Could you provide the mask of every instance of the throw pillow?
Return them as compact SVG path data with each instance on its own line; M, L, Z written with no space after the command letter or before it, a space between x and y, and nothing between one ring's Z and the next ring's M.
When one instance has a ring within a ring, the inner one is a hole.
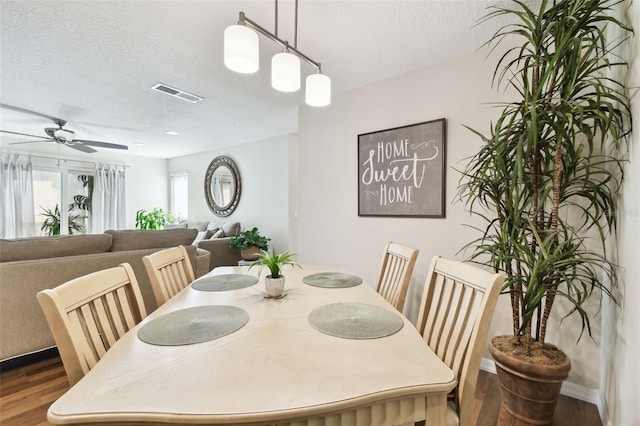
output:
M223 232L223 230L219 229L208 238L208 239L212 239L211 240L224 237Z
M207 231L205 230L203 231L199 231L195 239L192 243L192 245L197 246L199 242L205 239L207 234Z
M222 230L217 228L207 229L204 239L211 239L213 235L219 232L219 231L222 232Z

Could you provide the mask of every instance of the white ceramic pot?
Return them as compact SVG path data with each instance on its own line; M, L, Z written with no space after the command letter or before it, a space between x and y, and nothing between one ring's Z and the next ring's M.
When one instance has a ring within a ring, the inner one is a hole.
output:
M273 297L278 297L282 295L284 289L285 281L285 277L283 276L276 278L272 278L270 275L265 278L265 288L268 296Z

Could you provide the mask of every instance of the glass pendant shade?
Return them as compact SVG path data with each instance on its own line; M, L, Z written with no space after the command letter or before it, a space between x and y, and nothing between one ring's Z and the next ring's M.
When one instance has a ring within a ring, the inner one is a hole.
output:
M272 61L272 86L277 90L285 92L293 92L299 90L300 86L300 61L298 57L289 53L280 53L273 56Z
M313 106L320 107L329 105L331 102L331 81L329 77L320 73L318 73L309 75L306 79L306 89L305 100L308 105Z
M226 28L224 34L224 62L227 67L232 70L239 73L247 74L256 72L259 68L259 43L258 36L254 30L242 25L233 25Z

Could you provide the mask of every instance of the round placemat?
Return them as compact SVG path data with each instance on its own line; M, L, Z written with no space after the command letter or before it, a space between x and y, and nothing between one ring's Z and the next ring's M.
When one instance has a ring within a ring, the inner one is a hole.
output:
M224 291L242 289L256 284L259 280L255 276L242 274L224 274L222 275L209 276L200 278L192 283L192 288L196 290L205 291Z
M327 288L343 288L356 286L362 283L362 279L357 276L349 274L337 272L323 272L306 276L303 278L303 282L311 286Z
M219 305L210 305L187 308L168 313L156 318L145 324L139 329L137 334L139 339L152 345L169 346L186 345L208 341L233 333L243 327L249 321L249 314L244 310L235 306Z
M308 321L313 328L321 332L332 336L351 339L372 339L384 337L391 335L402 329L404 322L398 314L377 306L358 303L335 303L316 308L309 314Z

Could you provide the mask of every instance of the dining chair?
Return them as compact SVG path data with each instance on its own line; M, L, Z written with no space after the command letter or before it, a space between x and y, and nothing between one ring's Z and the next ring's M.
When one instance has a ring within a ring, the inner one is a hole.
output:
M37 293L37 298L42 308L58 348L70 384L73 385L81 379L127 331L131 329L147 315L137 280L131 267L127 262L119 266L95 272L66 282L52 289L46 289Z
M152 289L158 306L160 306L170 299L194 281L195 277L188 253L184 246L178 246L159 251L143 257L143 262L149 276Z
M447 425L471 426L474 397L482 355L487 344L486 339L495 307L504 279L503 275L489 272L471 264L435 256L432 260L426 281L417 323L418 330L432 350L453 370L458 382L452 398L448 403Z
M389 242L386 248L379 277L376 288L377 292L381 295L399 311L402 312L413 269L420 250Z

